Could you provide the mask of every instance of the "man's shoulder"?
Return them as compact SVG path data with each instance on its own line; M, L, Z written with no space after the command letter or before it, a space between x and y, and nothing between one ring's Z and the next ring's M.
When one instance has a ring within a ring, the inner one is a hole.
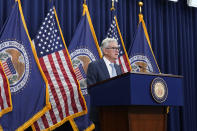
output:
M102 59L101 59L94 61L89 64L88 67L88 71L93 70L90 72L95 71L99 71L102 67L103 64Z
M102 63L103 61L103 59L99 59L90 63L92 65L98 65Z

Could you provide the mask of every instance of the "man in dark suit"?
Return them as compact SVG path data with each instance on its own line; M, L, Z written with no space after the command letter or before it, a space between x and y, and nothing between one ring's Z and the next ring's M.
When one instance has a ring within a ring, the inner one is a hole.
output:
M118 58L119 52L119 48L116 39L108 38L107 38L102 41L101 49L103 54L103 58L93 62L89 64L87 72L87 85L91 85L97 83L97 82L105 80L121 74L122 74L121 67L119 65L115 64L115 60ZM112 68L115 68L115 72L113 72L114 69ZM116 74L113 74L114 73Z
M115 64L115 60L118 58L119 52L119 47L116 39L108 38L107 38L102 41L101 49L103 54L103 58L99 60L93 62L89 64L87 72L87 85L91 85L96 83L116 76L122 74L121 68L119 65ZM99 120L99 112L97 108L93 107L91 107L90 112L90 118L94 123L96 127L95 128L96 131L100 131Z

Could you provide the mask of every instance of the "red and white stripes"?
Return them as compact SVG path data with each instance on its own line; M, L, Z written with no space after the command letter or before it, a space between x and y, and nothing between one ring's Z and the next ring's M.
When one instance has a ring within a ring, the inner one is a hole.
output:
M11 106L11 99L10 94L11 96L9 89L9 85L4 72L2 67L1 66L0 64L0 117L4 114L12 110L8 108L11 108L12 104Z
M8 66L6 61L4 62L2 62L3 68L4 66L4 71L7 77L11 76L12 74Z
M76 76L79 81L83 79L83 77L81 73L81 72L78 67L74 69L75 71Z
M116 60L116 64L120 65L123 73L129 72L130 71L130 67L125 54L121 56Z
M57 52L50 54L39 59L42 68L44 72L49 83L49 88L50 102L52 106L51 110L50 110L44 115L38 121L34 123L34 128L35 126L36 130L41 130L49 128L49 127L54 125L61 121L67 117L73 115L73 114L81 112L85 110L85 104L81 95L79 91L79 86L70 61L69 58L65 49L64 49Z

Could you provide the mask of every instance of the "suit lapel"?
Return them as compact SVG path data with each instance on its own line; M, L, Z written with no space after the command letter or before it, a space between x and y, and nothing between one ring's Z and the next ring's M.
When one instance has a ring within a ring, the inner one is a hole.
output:
M102 75L103 73L106 78L105 79L111 78L110 77L110 76L106 65L103 59L102 58L100 62L101 64L100 65L103 72L102 71Z
M117 75L120 75L121 73L119 66L115 64L115 66L114 66L116 70Z

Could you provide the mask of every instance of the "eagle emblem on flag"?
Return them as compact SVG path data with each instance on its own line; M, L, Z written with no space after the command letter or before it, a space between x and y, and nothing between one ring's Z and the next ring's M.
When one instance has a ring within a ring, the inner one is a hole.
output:
M89 63L91 63L91 62L96 60L96 56L92 53L90 49L86 48L81 48L79 49L78 49L72 52L70 55L72 62L75 72L75 73L80 84L81 89L82 89L82 93L83 95L87 94L87 91L83 90L85 88L87 88L86 80L86 76Z
M152 66L150 61L147 56L141 55L136 55L131 58L130 59L132 70L132 71L137 72L141 72L148 73L153 72L153 66Z
M10 88L11 92L16 92L25 87L26 84L28 80L30 72L30 65L28 53L25 48L20 42L10 40L8 41L1 42L0 51L0 59L5 70L5 74L7 75L10 85Z

